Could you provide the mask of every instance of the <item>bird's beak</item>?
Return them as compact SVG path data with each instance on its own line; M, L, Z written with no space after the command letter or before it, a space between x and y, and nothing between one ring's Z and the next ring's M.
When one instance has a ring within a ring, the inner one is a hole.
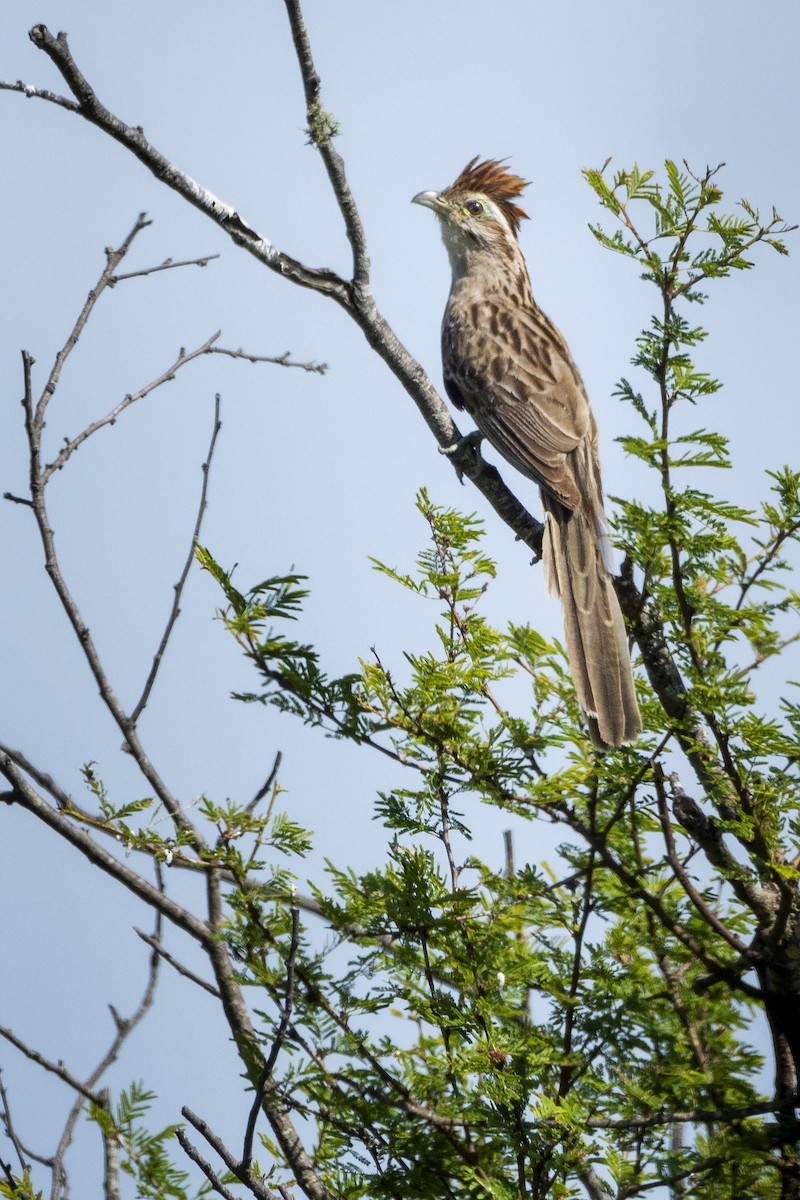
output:
M414 196L411 202L417 204L427 207L440 216L444 215L449 209L448 203L440 194L433 191L425 191Z

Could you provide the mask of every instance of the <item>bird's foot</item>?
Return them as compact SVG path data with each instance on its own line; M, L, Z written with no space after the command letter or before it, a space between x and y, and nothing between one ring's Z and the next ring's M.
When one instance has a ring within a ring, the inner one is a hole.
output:
M475 430L445 447L439 446L439 452L452 459L459 481L463 484L465 470L469 460L475 467L480 466L482 461L481 446L484 436L479 430Z

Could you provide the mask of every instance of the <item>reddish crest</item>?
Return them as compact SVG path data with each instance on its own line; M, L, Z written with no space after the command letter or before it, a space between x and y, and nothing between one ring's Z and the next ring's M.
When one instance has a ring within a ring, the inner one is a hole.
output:
M521 220L528 217L527 213L514 201L528 185L528 181L512 173L499 160L486 160L479 163L477 155L467 165L453 183L443 193L449 197L461 192L484 194L499 206L516 234Z

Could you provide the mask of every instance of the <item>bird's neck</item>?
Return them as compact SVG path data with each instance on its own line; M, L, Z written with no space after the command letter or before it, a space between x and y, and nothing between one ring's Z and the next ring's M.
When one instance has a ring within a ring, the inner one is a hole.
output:
M463 287L471 290L478 289L482 295L502 298L525 305L532 305L533 301L529 276L525 260L515 240L503 239L490 244L468 243L462 238L445 238L452 271L451 295L456 295Z

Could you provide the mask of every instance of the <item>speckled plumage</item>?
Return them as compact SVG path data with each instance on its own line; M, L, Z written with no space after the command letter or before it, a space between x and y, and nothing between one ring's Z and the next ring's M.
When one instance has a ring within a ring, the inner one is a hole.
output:
M449 188L414 197L438 215L454 275L441 331L445 388L452 402L469 413L482 433L512 465L539 485L547 518L543 548L547 587L562 598L568 655L579 701L587 714L593 743L604 750L634 741L641 727L624 624L612 582L612 558L606 530L595 423L582 380L562 336L533 300L526 262L516 240L520 221L526 215L515 201L527 184L495 160L472 160Z

